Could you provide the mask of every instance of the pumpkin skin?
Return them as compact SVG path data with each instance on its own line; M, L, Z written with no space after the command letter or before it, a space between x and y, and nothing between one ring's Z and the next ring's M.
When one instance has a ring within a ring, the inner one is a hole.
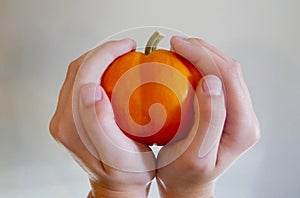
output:
M177 141L185 137L192 127L194 120L194 112L193 108L194 94L197 84L202 77L201 73L188 61L176 53L166 50L156 50L147 55L143 53L133 51L119 57L111 63L104 73L101 79L101 86L103 87L112 103L112 107L114 112L116 122L120 128L127 136L136 141L146 145L165 145L172 142ZM131 76L125 83L121 83L121 88L113 90L122 77L133 69L139 72ZM151 105L156 103L161 104L165 109L165 117L161 115L162 111L152 109L152 116L149 112ZM130 118L138 125L144 126L152 122L150 128L144 130L138 129L138 127L130 122ZM124 92L128 91L131 93L128 100L128 104L124 105ZM144 78L148 78L153 79L142 84ZM175 72L166 73L166 68L168 71L170 67ZM164 123L161 124L162 117L164 117ZM133 89L132 86L136 86L131 92L128 89ZM131 84L141 83L138 86ZM176 88L176 93L171 87ZM161 83L166 80L167 84ZM177 77L179 73L181 77Z

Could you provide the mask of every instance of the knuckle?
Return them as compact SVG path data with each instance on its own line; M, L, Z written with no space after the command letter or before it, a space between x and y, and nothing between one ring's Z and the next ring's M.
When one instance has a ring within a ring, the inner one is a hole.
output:
M203 174L208 173L211 169L211 167L209 163L208 164L208 160L199 160L199 163L196 164L198 165L194 167L194 170Z
M74 60L70 62L68 68L67 73L68 77L71 73L72 74L76 72L78 67L78 60L76 60L78 59Z
M205 41L199 38L190 38L192 42L193 41L194 41L199 44L203 44L204 42Z
M261 131L259 123L256 117L250 116L246 118L244 117L243 119L242 117L239 119L239 123L234 124L236 125L227 126L230 127L225 130L230 130L235 131L236 135L232 136L232 141L234 142L235 148L238 153L242 153L247 150L254 145L260 140L261 136Z
M250 144L252 144L252 145L256 143L260 140L261 136L261 131L259 122L256 120L252 127L252 135L250 140Z
M199 158L199 156L188 156L184 158L185 165L184 169L193 172L203 174L205 174L211 171L212 167L211 166L210 161L204 158Z
M246 129L248 135L246 136L245 137L245 145L246 149L252 146L258 142L260 140L261 136L261 131L259 123L256 118L254 121L248 124L248 128L247 126Z
M49 129L50 133L55 140L58 135L58 120L56 115L54 115L50 121L49 125Z
M79 57L73 60L69 63L68 69L68 73L72 73L75 72L77 73L79 67L85 59L87 56L91 51L89 51Z
M231 59L230 63L232 68L237 71L239 71L241 69L241 65L237 60L233 59Z
M108 41L102 44L103 49L104 48L108 48L112 45L118 42L114 40L110 40L112 41Z
M74 67L77 63L78 61L77 60L79 59L73 59L75 60L71 60L71 62L69 64L69 68L70 68Z
M237 61L233 59L229 60L227 64L228 66L226 72L233 76L239 76L239 75L241 72L241 64Z
M66 144L65 139L63 133L64 130L63 127L61 120L57 115L54 115L50 122L49 126L49 130L51 135L54 139L55 141L59 142L59 143L64 145Z

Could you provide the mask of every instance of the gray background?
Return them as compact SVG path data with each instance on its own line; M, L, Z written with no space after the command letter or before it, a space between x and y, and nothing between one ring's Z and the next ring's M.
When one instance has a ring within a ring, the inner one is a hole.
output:
M244 73L262 129L262 138L259 143L236 162L220 179L216 188L216 197L245 198L293 198L300 197L299 179L300 173L299 135L300 121L299 105L300 97L299 83L300 67L299 54L300 36L300 0L263 0L242 1L238 0L216 1L196 1L152 0L144 1L138 0L117 1L31 0L0 0L0 158L0 197L85 197L89 189L87 177L81 169L71 158L68 153L55 143L48 133L48 124L56 106L57 98L69 62L96 45L104 38L123 29L140 26L155 25L171 27L201 38L214 45L241 63ZM150 197L157 197L157 188L152 186Z

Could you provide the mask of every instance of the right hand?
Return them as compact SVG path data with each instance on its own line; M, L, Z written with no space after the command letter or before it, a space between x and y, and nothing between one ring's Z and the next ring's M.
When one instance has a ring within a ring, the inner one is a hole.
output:
M249 92L243 78L240 66L236 61L230 58L214 47L199 39L193 38L188 39L179 37L174 37L170 40L173 51L184 57L189 61L204 74L204 78L199 82L196 92L196 100L198 101L200 110L200 117L195 119L194 125L199 125L195 134L191 134L185 139L169 146L164 147L159 153L158 158L158 164L159 168L156 175L161 197L213 197L214 186L217 179L237 158L257 142L260 136L259 124L253 109ZM184 149L183 154L169 164L165 164L171 157Z

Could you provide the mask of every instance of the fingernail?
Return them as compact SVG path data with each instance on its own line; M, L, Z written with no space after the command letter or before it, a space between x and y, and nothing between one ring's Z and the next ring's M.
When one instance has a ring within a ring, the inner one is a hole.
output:
M190 44L188 45L192 44L188 39L188 38L180 36L174 36L174 39L177 41L187 44Z
M207 94L214 95L221 95L222 89L222 83L220 79L216 76L212 75L208 75L208 76L203 77L202 84L202 91Z
M81 96L82 103L85 105L89 105L94 104L102 99L102 92L99 85L93 84L95 83L91 83L82 86L80 94Z

